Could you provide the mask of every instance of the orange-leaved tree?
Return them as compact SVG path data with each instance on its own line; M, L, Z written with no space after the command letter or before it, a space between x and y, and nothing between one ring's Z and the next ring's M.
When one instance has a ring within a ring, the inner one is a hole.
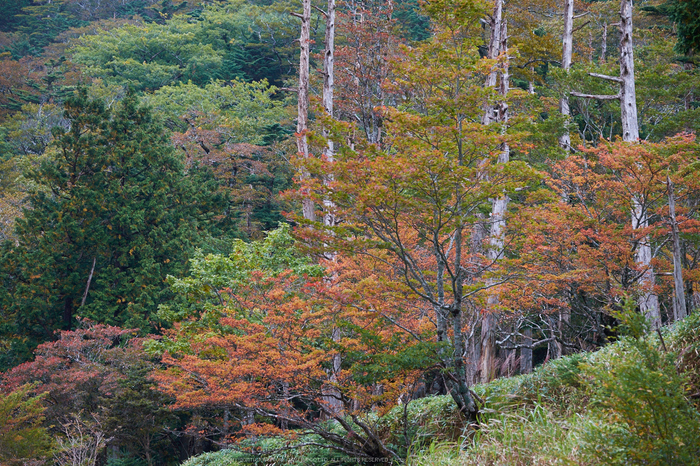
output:
M190 306L162 308L162 316L176 324L160 341L152 343L152 349L160 353L168 369L153 374L161 390L175 397L175 407L185 409L212 407L224 411L224 419L208 432L226 443L253 435L316 434L326 441L326 446L357 457L394 458L400 457L376 431L370 419L372 406L379 411L392 407L400 395L409 391L419 375L432 364L431 354L436 351L426 338L414 338L427 332L425 314L411 291L366 270L381 269L382 263L370 264L366 258L351 259L337 256L326 264L326 271L300 254L286 226L269 233L265 240L250 243L236 242L230 255L198 255L192 262L192 276L172 281L173 289L190 299ZM343 364L331 379L328 373L339 353ZM390 324L399 318L403 327L399 331ZM389 308L383 305L388 300L394 304ZM338 403L344 408L340 411L333 408ZM329 402L329 394L338 398Z
M642 281L645 270L634 258L641 241L649 241L656 255L652 265L660 272L653 291L659 294L666 313L662 317L668 322L684 318L693 302L692 291L698 280L698 201L700 197L700 184L695 174L700 161L700 149L693 135L680 135L658 143L631 144L626 142L602 144L596 148L584 150L554 165L550 196L533 197L529 206L522 208L511 227L519 236L517 254L510 265L521 269L526 280L518 280L503 287L502 294L510 306L529 312L535 321L543 322L542 315L564 310L571 313L573 320L564 328L549 323L541 327L540 343L554 340L578 349L588 349L605 343L606 312L619 306L624 295L639 296L648 291ZM648 227L633 229L629 220L635 211L630 193L641 193L644 199L643 212L649 218ZM561 203L561 193L565 193L567 202ZM528 326L536 325L531 318Z

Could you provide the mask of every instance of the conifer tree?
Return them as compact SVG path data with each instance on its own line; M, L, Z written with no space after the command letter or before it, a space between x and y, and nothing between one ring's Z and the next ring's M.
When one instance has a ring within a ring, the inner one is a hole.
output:
M130 95L113 111L107 110L102 102L88 99L84 90L66 103L66 118L71 122L68 132L54 130L54 152L39 167L28 175L34 184L23 219L18 221L16 229L17 244L6 242L0 250L0 279L4 284L0 297L1 335L23 346L25 352L37 343L51 338L55 329L72 329L76 314L99 322L147 329L152 326L151 317L159 304L170 299L164 279L169 275L184 272L187 254L202 236L207 218L215 209L215 182L196 168L185 174L183 162L175 154L166 134L147 108L138 107L135 95Z

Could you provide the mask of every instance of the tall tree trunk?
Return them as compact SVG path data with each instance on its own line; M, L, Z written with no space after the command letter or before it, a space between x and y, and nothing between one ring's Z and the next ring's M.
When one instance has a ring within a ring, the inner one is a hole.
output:
M326 16L326 24L324 50L324 71L324 79L322 99L325 112L332 118L334 106L334 65L335 59L334 48L336 7L335 0L328 0ZM327 160L333 162L333 142L329 140L327 146L324 150L324 155ZM328 137L328 131L324 128L324 136Z
M682 259L678 225L675 210L675 201L674 184L667 175L668 204L669 206L669 217L671 225L673 249L673 265L674 287L673 307L674 321L684 319L687 315L684 285L682 270Z
M310 19L311 7L310 0L303 0L302 4L303 8L302 14L293 14L301 19L300 48L299 82L298 89L297 136L297 149L299 154L305 158L309 158L309 150L307 137L308 125L309 89L309 67L310 45ZM302 201L302 210L304 218L311 221L315 221L315 209L313 201L306 196ZM310 176L304 169L301 174L302 180Z
M487 59L495 60L499 55L501 51L501 36L503 8L503 0L495 0L494 12L490 19L490 25L491 33L487 55ZM483 123L487 125L497 120L497 117L492 106L488 105L485 109ZM486 83L486 87L495 87L497 83L498 69L494 66L488 76Z
M335 0L328 0L326 16L326 22L323 69L324 77L322 97L324 110L329 117L333 119L334 99L334 57L335 19L336 7ZM331 201L325 199L324 204L325 209L324 218L324 224L327 226L335 226L335 218L332 212L334 206ZM324 159L329 162L333 162L334 158L334 143L329 138L323 152ZM332 181L332 176L329 175L324 178L324 184L329 185ZM323 133L324 137L328 138L329 134L328 130L324 128Z
M623 138L624 141L636 142L639 138L638 116L637 112L636 97L632 33L633 35L632 12L632 0L621 0L621 6L620 15L621 19L620 28L620 66L621 92L620 97Z
M571 67L573 44L573 27L574 5L574 0L565 0L564 9L564 30L562 40L562 68L568 73ZM567 128L563 134L559 137L559 145L567 152L571 150L571 142L568 127L570 116L569 98L566 94L560 98L560 111L565 120Z
M658 298L654 291L655 277L654 271L651 264L652 256L652 249L649 241L649 237L645 236L639 240L635 256L635 261L642 270L642 275L639 281L641 288L639 303L640 310L647 319L652 328L659 328L661 324L661 320L659 308ZM634 195L633 200L632 225L634 230L645 228L648 226L648 219L645 207L638 195Z
M571 92L571 94L581 97L602 100L620 100L623 140L629 142L637 142L639 138L639 131L636 98L633 47L632 0L620 0L620 78L595 74L590 75L615 82L620 83L620 93L616 95L594 95ZM640 310L653 328L658 328L661 322L658 298L654 291L655 275L651 262L653 254L648 236L639 240L635 256L636 263L643 272L639 282L642 291L639 301ZM632 200L632 225L634 230L648 227L648 219L644 199L635 193Z
M490 293L487 299L488 312L484 315L482 322L481 343L481 382L488 382L494 374L496 351L496 329L497 325L495 311L499 302L498 294ZM505 194L492 202L491 227L487 257L490 263L495 264L502 256L504 248L505 218L509 198ZM506 100L509 83L508 57L506 57L502 68L499 92L502 98L497 107L496 116L497 121L503 125L503 131L505 131L508 119L508 108ZM501 20L499 37L500 41L498 48L507 54L507 21ZM504 143L498 159L499 164L509 163L509 143ZM502 0L497 0L497 10L502 11Z
M637 111L634 67L633 46L632 0L621 0L620 15L620 71L621 85L620 100L623 140L630 142L638 142L639 136L638 115ZM652 252L648 236L640 240L636 255L636 261L642 268L644 272L640 282L643 290L639 305L642 312L653 327L657 328L661 322L658 298L654 292L655 276L651 263L652 257ZM633 229L648 227L648 219L643 199L635 195L633 201Z
M335 21L336 5L335 0L328 0L326 15L326 24L324 46L323 72L324 76L322 98L324 110L329 117L333 119L334 99L334 57ZM337 389L331 388L325 398L329 409L333 413L340 413L343 409L341 394ZM332 201L324 199L324 225L331 227L335 226L336 220L333 211L335 206ZM342 362L341 355L336 353L332 358L332 365L329 378L331 384L337 383L337 375L340 371ZM329 138L323 152L324 159L329 162L334 162L334 143ZM334 326L331 337L334 342L338 342L342 339L340 329ZM333 182L332 175L326 174L323 181L326 186ZM328 252L326 258L335 262L337 254L333 252ZM329 132L325 127L322 134L328 139Z

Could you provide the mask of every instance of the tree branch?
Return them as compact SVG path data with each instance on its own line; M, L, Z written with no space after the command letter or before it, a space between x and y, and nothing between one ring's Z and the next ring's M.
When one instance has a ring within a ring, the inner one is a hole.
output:
M588 72L589 76L596 77L601 79L613 81L618 83L622 83L623 79L619 77L612 76L596 73L589 73Z
M570 95L577 97L593 99L602 100L616 100L620 99L621 95L619 93L615 95L599 95L587 94L579 93L571 90Z
M81 308L84 305L87 297L90 286L94 271L96 263L96 257L94 257L92 267L89 276L84 294L82 298L81 304Z
M591 22L590 20L573 29L572 30L572 34L577 31L583 28Z
M312 7L313 8L323 15L327 18L328 17L328 13L324 11L318 7L314 5L311 5Z

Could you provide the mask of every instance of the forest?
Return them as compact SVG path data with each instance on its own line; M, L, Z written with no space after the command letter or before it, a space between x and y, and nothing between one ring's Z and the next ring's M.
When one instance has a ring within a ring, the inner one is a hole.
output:
M700 454L700 147L700 0L341 0L3 0L0 9L0 466L129 466L346 465L362 463L432 465L698 465Z

